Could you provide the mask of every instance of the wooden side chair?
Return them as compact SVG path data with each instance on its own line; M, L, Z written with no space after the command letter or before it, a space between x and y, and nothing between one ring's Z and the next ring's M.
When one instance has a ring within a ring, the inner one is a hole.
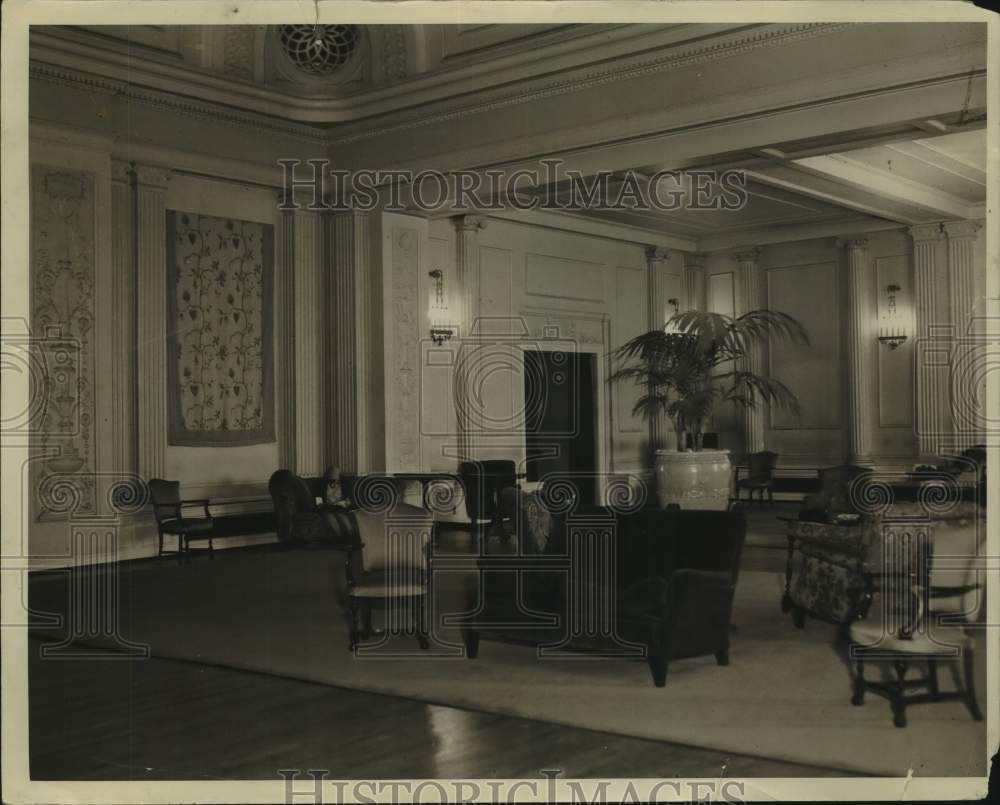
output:
M350 610L350 650L356 650L361 641L371 636L371 613L373 602L382 601L385 607L386 630L380 643L393 633L415 635L422 650L429 646L430 554L434 515L425 509L398 502L388 513L373 512L360 509L350 512L357 524L358 543L347 548L346 565L347 591ZM359 623L359 615L364 617L364 628Z
M763 451L750 454L747 458L748 473L746 477L738 480L736 484L738 500L742 489L748 490L749 501L753 501L754 491L758 493L759 503L763 503L764 493L767 492L769 505L773 505L773 473L779 454L771 451Z
M158 556L176 553L179 561L190 561L190 540L195 539L207 539L210 558L215 558L212 538L214 531L214 521L209 507L211 502L207 499L196 499L182 500L180 496L180 485L178 481L151 479L147 485L158 530L159 545ZM177 537L177 551L164 551L164 535ZM199 507L203 508L203 515L185 516L184 508Z
M850 626L851 656L856 668L853 684L852 705L863 706L866 692L872 692L890 700L894 726L901 728L907 725L906 707L915 704L956 700L964 702L973 719L980 721L983 717L977 701L973 677L975 641L969 627L980 619L984 598L976 570L974 556L967 556L966 567L962 568L950 556L945 570L933 571L934 553L928 528L901 529L890 527L884 531L880 566L872 576L872 605L866 618ZM964 684L959 691L942 691L938 683L938 665L942 662L961 662ZM865 663L872 660L891 663L896 679L876 682L865 677ZM906 678L908 671L916 663L926 664L927 676Z

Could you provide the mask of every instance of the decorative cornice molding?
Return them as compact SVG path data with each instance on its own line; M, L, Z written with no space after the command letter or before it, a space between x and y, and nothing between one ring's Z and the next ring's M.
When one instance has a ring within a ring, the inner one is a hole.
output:
M646 248L645 253L647 261L651 263L666 261L670 255L670 250L662 247L654 246L650 246Z
M942 234L942 224L940 223L920 224L912 226L907 230L914 242L918 242L935 241L940 239Z
M942 224L942 228L950 240L965 238L975 238L983 225L981 221L973 220L964 220L962 221L956 221L946 222Z
M850 23L807 23L787 26L747 35L731 40L666 54L643 60L621 71L607 67L589 72L582 76L559 80L540 86L504 93L487 100L476 102L451 110L428 115L418 111L416 118L381 127L372 127L360 132L330 138L327 144L331 146L344 145L373 137L456 120L462 118L495 111L519 104L590 89L616 81L632 79L713 61L763 48L775 47L795 41L838 32L850 27Z
M32 62L29 67L29 78L63 86L84 87L88 92L126 98L131 102L181 115L189 118L222 123L256 131L289 135L322 145L328 141L325 132L319 127L307 124L279 120L259 113L238 110L210 102L177 95L173 93L141 87L125 82L54 65Z
M245 111L213 102L180 95L49 63L31 62L29 72L31 79L70 86L81 86L90 91L118 97L195 119L207 119L252 130L283 133L328 146L339 146L375 137L491 112L519 104L590 89L613 82L632 79L713 61L765 48L773 48L796 41L831 34L849 28L852 23L804 23L784 26L756 26L747 31L724 34L722 40L691 48L674 48L667 46L668 52L643 59L623 68L610 64L576 75L539 83L513 91L496 93L487 87L479 92L492 93L491 97L451 109L427 113L427 106L450 103L449 98L438 98L400 113L411 118L384 125L373 125L362 130L337 136L324 130L321 123L316 125L285 120L257 112ZM354 113L358 120L370 113L359 107ZM345 110L337 109L341 117Z

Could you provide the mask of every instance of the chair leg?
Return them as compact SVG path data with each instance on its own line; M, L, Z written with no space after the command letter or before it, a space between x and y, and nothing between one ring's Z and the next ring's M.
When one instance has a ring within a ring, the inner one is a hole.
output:
M158 538L158 557L163 557L163 533L159 531Z
M214 559L214 549L213 542L211 538L209 538L209 557L210 559Z
M423 601L417 601L416 606L418 607L417 618L417 637L419 646L421 650L426 650L429 646L429 635L427 627L427 622L426 603Z
M357 647L360 636L358 624L358 616L359 604L356 598L352 596L349 603L349 617L350 621L349 626L350 638L349 649L353 652Z
M723 666L727 666L730 664L729 649L727 648L715 652L715 656L718 665Z
M805 627L806 617L805 610L798 606L792 608L792 620L796 628L802 629Z
M963 651L963 663L965 694L965 703L975 721L983 721L983 716L978 704L975 691L974 680L974 654L971 648L965 647Z
M928 683L930 696L935 702L940 700L940 694L938 682L937 664L935 659L931 658L927 660L928 668Z
M466 655L468 659L475 659L478 654L480 636L478 631L467 627L462 629L462 636L466 651Z
M647 659L653 678L655 687L665 687L668 668L666 653L662 646L654 642L647 647Z
M851 700L852 705L856 706L860 706L864 704L864 700L866 685L864 677L864 668L862 659L856 660L856 674L853 680L853 694Z
M907 726L905 694L904 682L907 669L907 664L902 661L896 661L894 664L897 676L897 684L891 700L891 707L893 715L893 723L895 727L902 728Z

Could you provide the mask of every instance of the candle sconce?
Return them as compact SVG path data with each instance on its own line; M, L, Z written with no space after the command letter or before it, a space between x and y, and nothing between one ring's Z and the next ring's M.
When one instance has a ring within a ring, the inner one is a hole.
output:
M897 326L889 326L887 327L880 327L878 339L880 343L888 346L890 350L894 350L907 341L908 337L905 327ZM886 286L887 297L885 318L891 321L896 321L896 294L902 289L899 285L891 284Z
M440 346L453 337L454 333L454 328L444 325L435 325L430 328L430 335L431 339L435 345Z
M433 343L439 346L452 338L456 329L450 324L433 322L434 313L446 312L448 307L446 303L443 270L435 269L427 273L434 282L429 306L432 319L430 330L430 336Z

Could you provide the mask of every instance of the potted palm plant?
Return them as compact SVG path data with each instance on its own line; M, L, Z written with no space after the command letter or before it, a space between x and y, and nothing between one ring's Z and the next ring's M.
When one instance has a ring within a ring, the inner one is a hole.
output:
M785 340L808 345L808 334L795 318L777 311L757 309L736 317L701 311L689 311L672 316L663 329L650 331L631 339L613 352L620 365L610 376L610 382L633 381L644 389L631 412L649 419L662 411L672 423L677 438L675 450L656 449L657 496L662 506L677 502L682 508L725 509L729 501L731 467L727 450L702 450L702 433L717 403L731 401L744 408L754 408L763 403L799 414L798 399L782 382L755 372L752 356L770 340ZM686 450L687 434L692 434L693 450Z

